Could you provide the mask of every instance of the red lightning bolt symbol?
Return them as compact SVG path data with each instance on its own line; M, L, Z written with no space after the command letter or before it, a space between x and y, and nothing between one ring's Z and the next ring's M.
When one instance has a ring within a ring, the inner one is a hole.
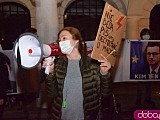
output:
M117 22L118 28L115 30L117 30L123 25L119 22L121 22L124 17L125 16L121 16L119 20Z

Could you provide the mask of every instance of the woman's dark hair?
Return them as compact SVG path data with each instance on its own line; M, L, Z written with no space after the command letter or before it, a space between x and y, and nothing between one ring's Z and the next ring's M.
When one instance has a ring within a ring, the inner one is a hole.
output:
M141 40L142 38L143 40L142 36L148 34L150 35L150 30L147 28L143 28L140 33Z
M59 36L62 31L67 31L71 34L73 39L75 40L79 40L78 50L81 52L85 52L85 47L84 49L85 45L86 44L84 44L82 36L80 32L77 28L73 27L64 27L64 28L60 30L58 34L57 43L59 43Z
M29 32L35 34L37 33L37 29L35 28L28 28L25 30L25 32Z

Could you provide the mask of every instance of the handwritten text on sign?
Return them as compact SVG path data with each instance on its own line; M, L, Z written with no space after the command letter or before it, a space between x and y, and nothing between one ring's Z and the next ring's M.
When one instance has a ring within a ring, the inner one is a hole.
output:
M91 57L98 60L103 58L101 58L100 54L102 54L106 57L108 56L109 61L110 61L113 66L114 66L115 61L117 53L118 52L122 37L122 33L124 32L124 26L126 18L125 16L116 9L107 3L106 3L101 20L100 24L96 38ZM112 52L112 56L111 54ZM109 56L107 55L111 55Z

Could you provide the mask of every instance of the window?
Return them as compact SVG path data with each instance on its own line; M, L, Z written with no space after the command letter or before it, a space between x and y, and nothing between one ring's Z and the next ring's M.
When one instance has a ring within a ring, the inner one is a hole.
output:
M12 49L14 44L13 44L20 34L22 34L25 30L26 29L30 27L31 25L30 17L30 13L28 9L24 6L20 4L13 2L4 2L0 3L0 45L1 43L2 47L4 50L8 50Z
M101 18L105 4L105 1L101 0L77 0L75 1L69 5L64 14L64 26L72 26L76 27L80 30L85 41L87 41L94 40L96 36L98 29Z

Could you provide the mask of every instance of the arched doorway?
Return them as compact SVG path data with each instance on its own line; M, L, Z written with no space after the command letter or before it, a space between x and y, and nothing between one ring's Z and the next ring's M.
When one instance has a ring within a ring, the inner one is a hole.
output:
M12 2L3 2L1 3L0 4L0 42L2 46L3 50L10 50L12 49L14 44L13 44L20 34L24 32L25 30L31 26L30 17L30 13L28 9L24 6L18 3Z
M101 18L105 4L106 2L102 0L76 0L68 6L64 13L64 26L72 26L76 27L80 30L85 41L90 41L95 39L98 29Z

